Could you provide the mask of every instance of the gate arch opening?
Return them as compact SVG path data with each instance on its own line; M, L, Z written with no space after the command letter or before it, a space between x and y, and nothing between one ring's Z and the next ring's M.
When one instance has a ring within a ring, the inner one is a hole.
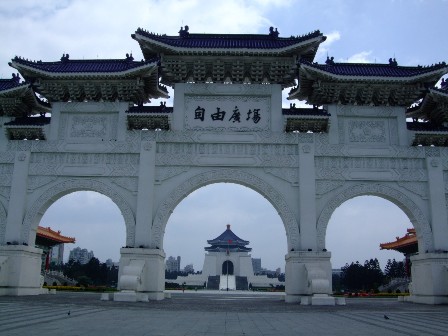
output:
M76 242L65 247L65 263L68 258L69 250L76 247L85 248L94 252L94 257L104 263L107 259L111 259L116 262L119 261L120 255L119 249L125 244L125 238L126 232L124 219L117 205L108 197L97 192L87 191L76 191L63 196L53 202L43 215L40 221L39 225L45 227L51 227L52 230L60 230L63 235L76 238Z
M372 258L377 258L383 270L388 259L395 259L400 262L404 258L404 254L391 250L380 250L379 244L394 241L396 237L402 237L406 232L406 230L413 227L409 219L403 211L397 206L391 202L383 198L375 196L358 196L346 201L336 209L330 219L326 234L326 247L332 254L332 267L338 269L348 263L359 261L361 263Z
M377 196L391 202L403 211L416 230L419 246L419 251L433 251L432 231L428 220L418 205L404 193L396 188L381 184L358 184L352 185L342 190L335 191L332 199L326 203L318 218L317 227L317 244L319 249L325 249L325 238L329 221L333 213L340 205L349 200L358 196Z
M104 183L98 181L87 179L70 179L54 184L39 194L35 201L28 208L23 222L22 233L22 240L29 244L33 244L35 240L35 234L37 227L48 208L57 200L66 195L79 191L91 191L96 192L109 198L119 209L125 222L126 230L126 246L133 246L135 239L135 218L133 210L123 196L112 187Z
M242 239L250 241L248 247L252 248L251 254L253 258L261 258L263 267L274 269L278 267L284 268L284 256L287 252L287 237L282 221L276 210L263 196L251 189L235 183L215 183L200 188L194 191L182 200L175 208L166 226L164 238L164 249L167 258L171 256L181 256L183 265L193 263L195 270L202 270L205 254L204 247L208 246L207 241L220 235L226 228L226 224L231 224L232 231Z
M284 225L286 233L288 250L294 249L299 250L299 227L294 213L292 212L291 207L280 192L274 187L262 179L254 175L241 170L233 169L221 169L217 170L211 170L197 174L188 179L183 183L172 190L159 206L156 212L153 224L151 240L151 248L159 248L163 246L163 237L166 225L171 214L179 203L188 195L200 188L210 184L221 183L235 183L249 188L257 192L267 199L272 206L276 209Z

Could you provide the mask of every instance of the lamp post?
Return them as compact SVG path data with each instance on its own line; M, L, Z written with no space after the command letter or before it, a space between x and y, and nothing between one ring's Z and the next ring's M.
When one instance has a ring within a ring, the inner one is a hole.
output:
M229 291L228 281L229 277L229 259L230 249L229 251L230 240L228 240L227 257L226 267L227 281L227 291Z

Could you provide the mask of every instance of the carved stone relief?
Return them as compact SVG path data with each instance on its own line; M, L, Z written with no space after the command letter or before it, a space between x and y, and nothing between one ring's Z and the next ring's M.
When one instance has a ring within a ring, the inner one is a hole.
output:
M351 143L386 143L387 138L388 140L386 129L386 122L383 120L349 120L348 123L348 141Z
M234 182L249 187L258 192L268 199L278 212L285 226L288 242L288 249L299 249L299 229L297 221L294 214L291 210L280 192L257 176L235 169L214 169L197 174L190 178L170 192L158 208L155 214L152 231L151 247L157 247L161 248L163 245L163 235L165 231L165 227L170 215L179 202L196 189L209 184L219 182Z
M293 169L287 168L265 168L264 171L292 184L294 186L298 186L299 184L299 169L297 168Z
M325 237L329 220L334 211L343 203L348 200L357 196L370 195L378 196L386 199L392 202L401 208L409 218L416 229L419 242L419 250L424 251L432 251L433 245L432 231L428 220L416 204L407 196L403 192L382 184L374 183L364 183L350 186L341 191L334 192L335 196L330 201L326 203L324 209L318 217L317 228L317 242L319 250L325 248Z
M27 186L29 191L33 191L34 190L40 188L53 182L58 179L57 178L56 176L29 176L28 179L28 186Z
M189 170L190 168L186 166L179 166L177 167L161 167L156 169L155 178L155 183L158 184L173 177L177 176Z
M324 181L316 181L316 197L319 198L321 197L327 193L343 186L344 185L344 181L337 181L328 180Z
M62 182L57 183L42 191L37 192L38 194L34 203L30 205L25 214L22 229L22 241L32 245L35 241L30 241L30 234L31 228L37 228L40 217L49 207L54 201L67 194L77 191L94 191L102 194L110 198L119 208L123 216L126 227L126 246L133 246L135 239L135 216L131 207L123 195L116 191L116 189L103 182L88 178L82 179L76 179L62 180Z

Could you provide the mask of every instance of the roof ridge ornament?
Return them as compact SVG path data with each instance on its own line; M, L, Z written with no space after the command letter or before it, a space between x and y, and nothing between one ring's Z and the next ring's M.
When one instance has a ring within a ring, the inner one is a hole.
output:
M398 66L398 64L395 58L389 58L389 65L394 66Z
M189 26L187 25L185 25L185 28L181 27L179 32L179 36L182 38L188 37L190 33L189 32Z
M333 65L335 64L333 55L332 57L327 56L327 58L325 62L325 64L329 65Z
M131 52L131 54L126 53L126 60L129 61L133 61L134 59Z
M63 62L65 62L69 61L69 56L68 52L67 54L64 53L61 58L60 60Z
M19 73L15 74L16 73L12 73L12 79L15 84L20 84L20 77Z
M269 29L269 36L276 38L280 37L279 36L279 33L276 27L274 31L274 27L271 26Z

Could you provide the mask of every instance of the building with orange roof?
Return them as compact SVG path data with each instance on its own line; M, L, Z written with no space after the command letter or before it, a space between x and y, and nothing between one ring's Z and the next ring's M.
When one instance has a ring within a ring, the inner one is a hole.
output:
M418 252L418 242L415 229L411 228L407 229L407 233L402 237L396 237L396 240L393 242L384 243L380 244L380 249L394 250L404 254L405 258L406 271L410 277L410 256Z
M42 270L48 270L51 261L53 261L57 264L62 264L63 260L64 248L64 244L69 243L75 243L75 238L61 235L61 231L55 231L48 227L44 227L38 226L36 237L36 247L43 249L42 260Z

